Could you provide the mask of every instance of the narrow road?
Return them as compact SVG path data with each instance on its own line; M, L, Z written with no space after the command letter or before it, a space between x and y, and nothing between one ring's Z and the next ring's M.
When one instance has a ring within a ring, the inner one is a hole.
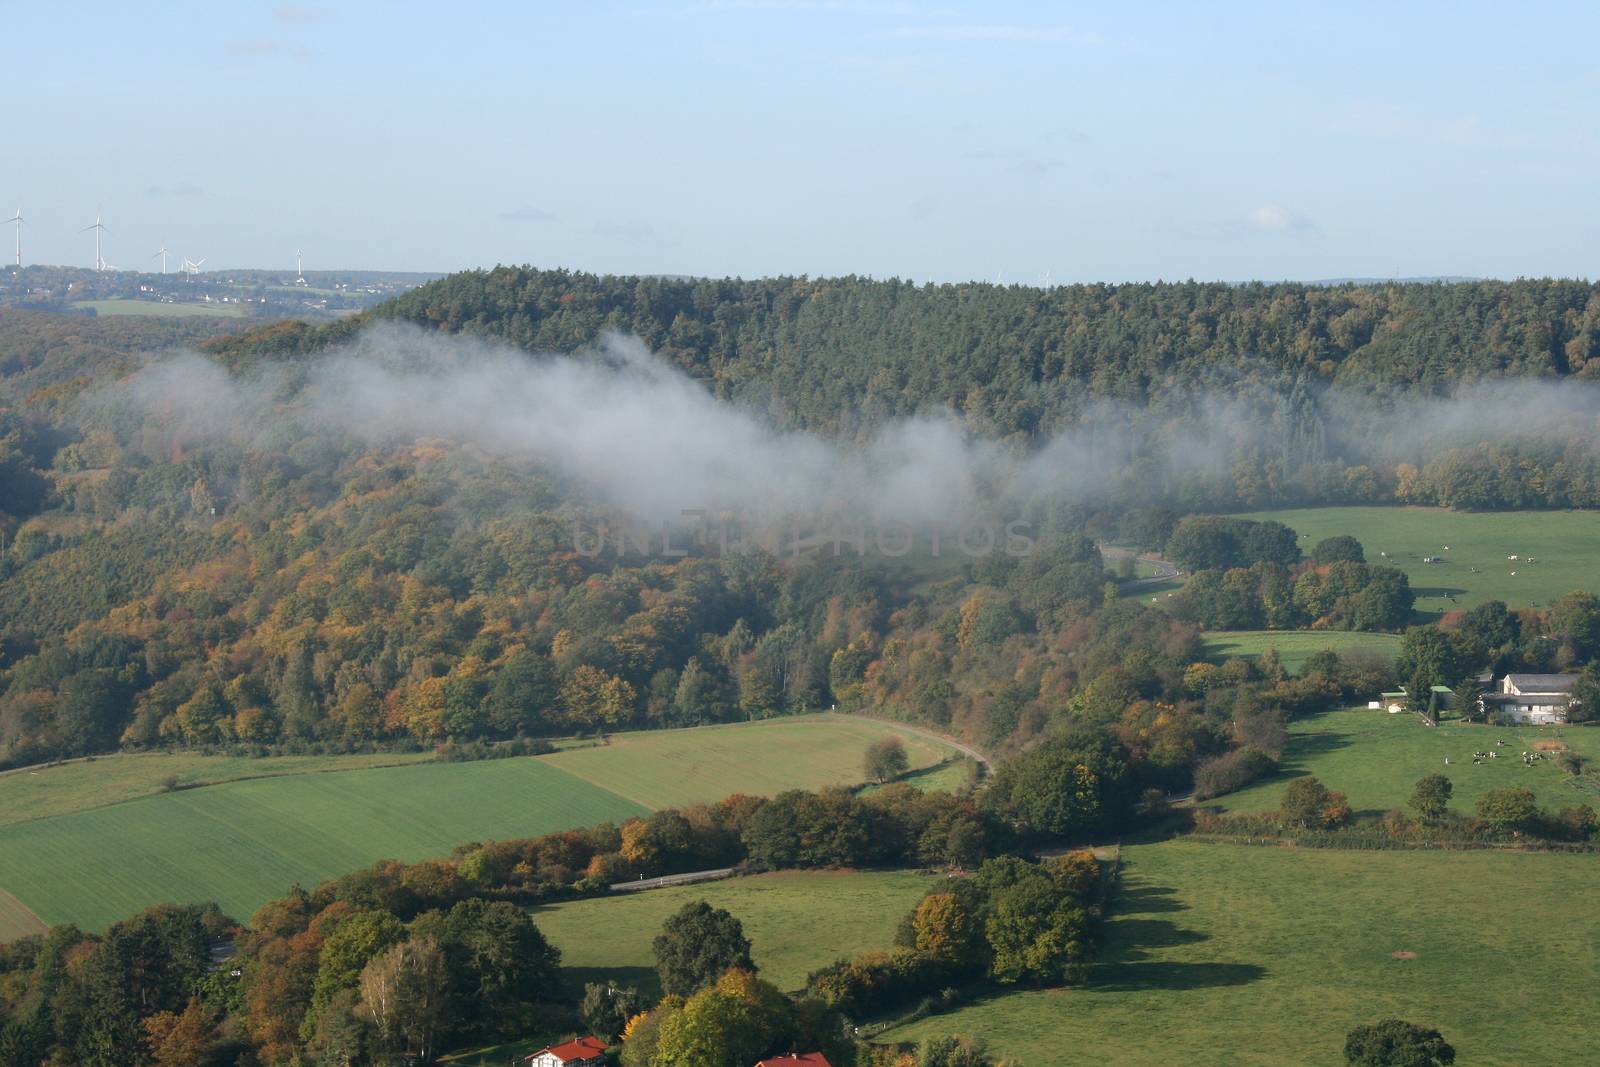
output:
M1155 554L1136 555L1132 550L1101 545L1099 550L1106 559L1120 559L1133 556L1137 561L1147 563L1157 568L1156 573L1147 577L1120 580L1118 584L1125 588L1138 588L1162 583L1179 577L1181 572L1175 564Z
M828 712L842 718L863 719L884 724L952 748L983 766L986 775L992 769L991 760L980 751L970 745L941 733L895 720L857 713Z
M677 874L610 884L609 889L614 892L641 891L675 885L715 880L730 877L734 871L734 867Z

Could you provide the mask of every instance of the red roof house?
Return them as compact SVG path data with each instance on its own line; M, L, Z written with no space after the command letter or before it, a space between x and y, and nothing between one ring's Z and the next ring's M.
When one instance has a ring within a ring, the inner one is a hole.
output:
M821 1052L794 1054L769 1058L758 1062L754 1067L833 1067Z
M528 1056L524 1061L531 1067L602 1067L607 1043L597 1037L589 1036L576 1039L562 1044L541 1049Z

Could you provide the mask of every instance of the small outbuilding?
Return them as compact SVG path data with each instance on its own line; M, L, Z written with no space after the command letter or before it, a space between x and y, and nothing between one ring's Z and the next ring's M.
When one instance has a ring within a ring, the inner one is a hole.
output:
M1397 690L1382 692L1378 700L1369 702L1368 708L1372 710L1386 710L1391 713L1398 713L1406 710L1407 692L1403 687Z

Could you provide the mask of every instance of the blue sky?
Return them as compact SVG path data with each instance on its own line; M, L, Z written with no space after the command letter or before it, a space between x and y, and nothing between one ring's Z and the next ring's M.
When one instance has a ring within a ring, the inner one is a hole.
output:
M12 75L0 135L0 207L23 207L27 260L90 265L93 235L75 233L103 206L111 264L147 268L160 244L214 266L289 266L301 246L308 266L443 270L515 262L603 271L731 275L855 273L939 281L1309 278L1438 274L1595 276L1600 253L1596 176L1600 157L1600 7L1591 5L1423 4L1025 4L882 0L619 3L307 3L0 3Z

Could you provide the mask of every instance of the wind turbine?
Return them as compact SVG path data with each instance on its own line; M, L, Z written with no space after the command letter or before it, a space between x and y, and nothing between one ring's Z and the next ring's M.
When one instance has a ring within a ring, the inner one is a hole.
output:
M183 272L191 276L200 273L200 269L205 260L204 256L200 260L194 261L184 258L182 262L182 266Z
M163 241L162 247L150 258L155 258L159 256L161 260L161 273L164 277L167 267L167 256L170 254Z
M97 216L94 224L79 231L84 232L94 231L96 236L95 271L99 272L106 269L106 265L101 253L101 234L109 231L103 226L100 214L97 210Z
M304 283L302 263L302 254L301 250L297 248L296 253L296 266L297 281Z
M21 214L20 205L12 219L3 220L7 223L16 223L16 247L15 258L16 266L20 268L22 264L22 228L25 220Z

